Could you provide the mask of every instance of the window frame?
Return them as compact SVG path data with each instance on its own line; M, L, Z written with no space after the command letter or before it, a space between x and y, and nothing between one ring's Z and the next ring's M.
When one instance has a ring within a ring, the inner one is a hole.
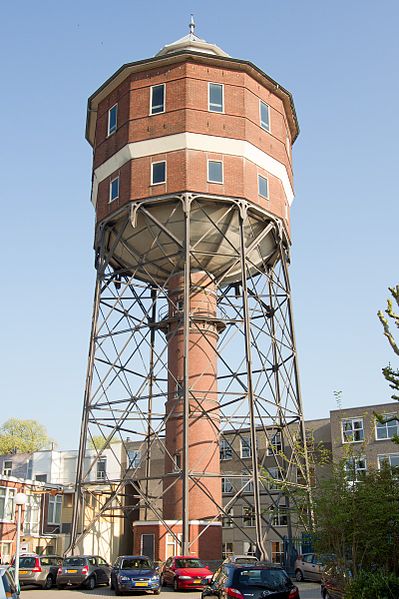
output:
M161 161L157 161L151 162L151 181L150 186L162 185L166 184L167 180L167 161L165 160L159 160ZM158 165L159 164L164 164L164 181L154 182L154 165Z
M109 137L112 135L117 131L118 127L118 103L115 103L108 111L107 132L107 137ZM115 123L114 128L111 129L111 114L114 109L116 109L115 112Z
M5 476L12 476L12 470L13 464L12 460L4 460L2 468L2 475Z
M130 449L132 450L127 450L127 465L128 469L132 469L133 468L135 469L140 467L141 463L142 456L141 455L141 451L136 449ZM130 457L134 455L134 457Z
M364 421L363 417L349 417L341 419L341 435L343 444L354 443L362 443L365 441L364 434ZM362 422L362 428L356 428L352 427L351 431L354 436L354 431L362 431L363 439L354 440L356 439L350 440L346 440L344 428L344 424L350 422L353 424L355 422Z
M393 436L399 435L399 415L396 413L383 413L381 416L385 418L395 418L397 431L394 435L388 437L388 428L391 423L391 427L392 426L391 422L380 423L376 418L375 421L375 441L387 441L392 440ZM378 437L377 432L380 427L385 427L387 435L386 437Z
M111 203L119 199L120 195L120 175L118 175L111 179L110 178L109 187L109 203ZM114 182L116 182L117 180L118 184L117 195L114 197L112 197L112 187Z
M260 127L264 130L270 133L271 131L271 126L270 109L270 105L268 104L264 101L260 99L259 100L259 119ZM265 106L267 110L268 120L267 124L266 122L262 120L262 106Z
M250 459L252 456L252 450L251 441L250 437L240 437L240 458L243 459ZM248 455L244 455L244 453L246 453L242 450L244 449L248 450ZM244 445L243 446L243 442L244 438L246 440Z
M242 526L245 527L254 527L256 522L255 515L255 511L253 507L251 505L250 507L246 506L242 506Z
M107 458L106 456L102 456L98 458L96 466L96 480L98 481L102 481L106 479L107 477ZM104 464L104 468L103 469L99 468L100 464ZM104 474L100 476L99 477L100 472Z
M398 458L398 463L399 461L399 452L390 453L378 454L377 457L377 462L378 470L380 470L382 466L382 459L388 460L390 468L398 468L399 466L399 462L397 466L392 466L390 458L393 456Z
M3 496L4 498L4 508L3 517L0 516L0 522L13 522L15 515L15 498L16 492L15 488L1 485L0 488L0 492L5 491Z
M264 175L258 173L258 195L264 199L268 200L270 199L269 186L269 182L268 178ZM266 195L264 195L261 191L261 180L265 181L266 183Z
M233 450L232 446L228 440L221 437L220 442L219 448L220 454L220 461L224 461L231 460L233 456Z
M346 476L350 479L350 482L359 482L359 474L366 473L368 469L367 464L367 457L364 455L357 455L355 456L350 456L345 462L344 467ZM364 462L364 466L360 467L360 462Z
M221 483L221 488L222 494L229 494L234 492L234 488L232 483L228 476L222 476Z
M152 85L150 89L150 97L149 116L152 116L165 113L166 109L166 86L165 82L160 84ZM162 110L158 110L155 112L152 110L154 109L153 102L153 91L155 88L159 88L162 87L163 89L163 99Z
M272 456L279 452L283 451L282 435L282 431L280 430L275 430L274 434L271 436L270 441L267 448L266 453L267 456ZM276 438L277 442L273 443Z
M49 496L48 508L47 519L47 524L60 526L62 518L62 494L58 494L54 496ZM59 521L56 520L57 516L57 506L59 506ZM52 519L50 519L50 509L52 513L51 516Z
M220 114L224 114L224 107L225 103L224 92L224 84L213 82L208 82L208 112L210 112ZM211 86L217 86L221 88L221 110L216 109L216 110L211 108L212 105L216 107L216 103L211 105Z
M207 160L207 182L212 184L223 185L224 183L224 164L222 160L208 159ZM221 181L217 181L213 180L210 179L210 168L209 170L210 163L216 163L221 164Z

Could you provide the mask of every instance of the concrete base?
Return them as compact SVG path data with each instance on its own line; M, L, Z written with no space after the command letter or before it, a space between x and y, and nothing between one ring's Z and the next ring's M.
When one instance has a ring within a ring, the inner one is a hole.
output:
M156 561L164 561L170 556L182 554L180 545L166 527L164 523L159 521L137 521L133 523L133 553L137 555L142 554L149 555L151 546L153 549L151 557ZM222 540L222 527L220 522L212 523L211 524L206 521L192 520L189 524L190 544L191 542L190 554L198 557L207 562L221 560ZM167 525L180 540L182 536L182 521L166 521Z

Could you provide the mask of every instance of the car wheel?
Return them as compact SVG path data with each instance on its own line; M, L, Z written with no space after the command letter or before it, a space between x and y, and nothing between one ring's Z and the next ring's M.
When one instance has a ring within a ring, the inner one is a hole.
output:
M303 574L301 570L299 569L297 569L295 573L295 578L297 582L300 582L304 580Z
M57 587L58 590L64 590L66 586L67 585L62 584L58 584Z
M153 591L154 595L159 595L161 591L159 590L161 589L158 589Z
M114 584L112 577L111 576L110 582L110 586L111 590L114 590L115 587Z
M161 588L162 586L166 586L165 584L164 577L162 574L160 577L160 584Z
M115 587L114 591L115 589L115 595L117 596L121 596L122 594L121 590L119 588L117 583L116 583Z
M173 586L174 591L179 591L180 589L179 590L179 585L176 577L175 579L174 577Z
M43 588L44 590L48 590L52 588L53 586L53 580L52 576L47 576L47 577L44 583Z
M96 584L95 578L92 576L86 581L86 585L85 585L88 590L92 590L95 588Z

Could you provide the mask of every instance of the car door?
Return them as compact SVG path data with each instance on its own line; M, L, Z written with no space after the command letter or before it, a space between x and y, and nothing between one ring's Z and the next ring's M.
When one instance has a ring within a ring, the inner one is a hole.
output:
M103 577L104 582L109 583L111 568L110 566L105 559L99 556L98 555L97 560L98 564L102 570L104 579Z
M173 560L172 556L166 560L164 567L163 574L164 581L166 585L168 585L172 584L173 576L171 569L173 561Z
M313 562L314 554L309 553L311 554L305 554L303 557L303 574L305 579L310 580L315 580L316 576L315 575L315 565Z

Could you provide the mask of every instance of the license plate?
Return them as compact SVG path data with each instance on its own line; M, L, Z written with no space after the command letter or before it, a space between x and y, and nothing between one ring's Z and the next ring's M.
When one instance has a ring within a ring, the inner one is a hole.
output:
M202 580L200 579L194 579L194 583L197 584L202 583Z
M26 570L20 570L19 573L20 575L24 575L28 574L28 571Z
M65 572L70 573L77 573L77 569L69 569Z
M137 582L136 581L135 586L139 586L144 587L148 586L148 582Z

